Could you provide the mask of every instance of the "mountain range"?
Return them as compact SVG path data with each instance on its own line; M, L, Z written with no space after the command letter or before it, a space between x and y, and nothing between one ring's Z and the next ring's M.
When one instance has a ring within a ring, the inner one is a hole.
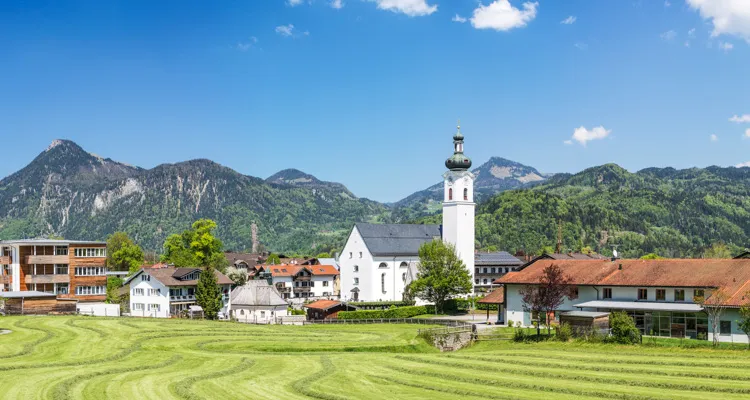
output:
M114 231L126 231L147 250L159 250L167 235L182 231L198 218L211 218L219 224L218 235L229 249L240 251L251 249L251 225L257 224L260 243L271 251L313 253L340 249L353 223L360 221L383 222L440 222L441 182L389 205L356 196L341 183L323 181L301 171L287 168L265 179L244 175L206 159L159 165L151 169L136 167L88 153L72 141L56 140L24 168L0 181L0 239L61 236L71 239L103 240ZM537 253L553 248L561 226L564 250L595 250L608 255L615 245L624 256L638 256L652 251L665 256L700 256L715 243L724 243L736 251L750 242L750 168L718 167L684 169L650 168L632 173L614 164L593 167L576 174L541 174L537 169L495 156L476 168L477 243L480 248Z

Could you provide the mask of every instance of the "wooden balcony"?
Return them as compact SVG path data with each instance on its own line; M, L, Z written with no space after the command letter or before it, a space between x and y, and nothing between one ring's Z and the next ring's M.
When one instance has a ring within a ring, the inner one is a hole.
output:
M28 265L35 264L69 264L69 255L30 255L25 257L24 258L24 263Z
M309 287L294 287L293 289L294 293L308 293L311 291L311 287L307 286Z
M277 290L281 293L290 293L292 289L291 287L277 287Z
M48 275L26 275L24 279L26 284L37 284L60 283L70 283L70 276L66 274L50 274Z
M294 277L294 281L310 281L311 279L311 277L309 276L300 276L295 278Z
M12 264L10 256L0 256L0 265L5 265Z

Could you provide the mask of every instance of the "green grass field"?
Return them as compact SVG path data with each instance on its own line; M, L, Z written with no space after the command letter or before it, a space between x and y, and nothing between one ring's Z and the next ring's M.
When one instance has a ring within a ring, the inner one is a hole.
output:
M0 336L0 399L145 399L149 398L216 399L246 398L261 399L403 399L473 399L608 398L631 399L750 399L750 354L746 351L549 343L521 344L505 341L482 342L456 353L440 353L416 337L417 325L373 325L259 326L202 321L131 319L102 319L86 317L0 317L0 327L14 332Z

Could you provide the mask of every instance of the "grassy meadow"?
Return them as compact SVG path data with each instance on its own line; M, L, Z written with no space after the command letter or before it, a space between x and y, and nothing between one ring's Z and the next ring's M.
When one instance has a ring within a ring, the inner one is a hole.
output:
M83 317L0 317L0 329L10 329L12 333L0 336L0 399L226 399L239 398L266 399L527 399L551 398L574 399L601 398L634 399L750 399L750 353L742 350L687 349L605 345L545 343L519 344L507 341L482 342L455 353L439 353L416 336L418 325L365 325L259 326L203 321L134 319L130 318L111 319Z

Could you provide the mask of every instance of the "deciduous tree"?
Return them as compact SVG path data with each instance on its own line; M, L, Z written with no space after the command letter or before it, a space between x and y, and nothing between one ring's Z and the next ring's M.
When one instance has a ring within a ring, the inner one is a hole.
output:
M718 346L720 334L720 325L721 319L727 308L726 303L729 299L729 296L720 288L709 293L708 297L702 297L698 296L693 300L701 305L708 316L709 321L712 326L713 342L713 346Z
M228 267L226 273L227 277L233 281L236 286L242 286L246 284L248 279L248 275L247 270L240 268L232 267Z
M704 258L712 258L727 259L732 258L732 253L730 248L726 244L722 243L715 243L703 253Z
M281 263L280 259L278 255L274 253L270 253L268 257L265 262L266 265L277 265Z
M107 264L108 268L118 271L129 271L131 274L135 272L143 265L144 259L144 254L142 249L124 232L115 232L107 238Z
M435 303L436 312L442 312L446 301L455 296L470 293L472 289L471 277L462 260L457 256L454 246L439 240L433 240L422 245L419 249L419 262L417 266L417 278L408 286L409 295Z
M564 303L566 297L573 299L577 298L577 287L573 285L571 278L565 275L560 267L555 264L552 264L544 268L538 285L528 285L523 287L520 291L524 309L528 312L536 313L545 316L545 321L557 309ZM551 334L551 324L547 320L547 324L548 335Z
M750 348L750 299L748 302L742 306L741 305L739 313L741 319L737 321L739 329L745 333L748 338L748 348ZM750 291L745 296L746 298L750 298Z
M221 288L218 283L214 268L208 265L201 273L198 280L196 290L196 301L198 305L202 307L206 319L216 319L217 316L222 306L221 294Z
M184 231L180 234L172 234L165 240L164 247L164 253L161 258L162 262L171 263L178 267L200 267L211 266L220 271L225 271L229 263L223 253L223 245L221 241L212 234L217 227L215 222L209 219L201 219L194 222L191 228Z

